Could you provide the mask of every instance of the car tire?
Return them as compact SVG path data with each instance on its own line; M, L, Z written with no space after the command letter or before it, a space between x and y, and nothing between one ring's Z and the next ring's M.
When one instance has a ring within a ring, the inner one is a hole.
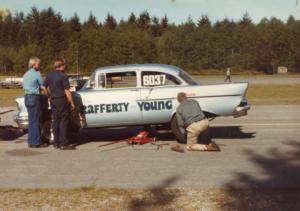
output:
M171 129L173 134L178 142L181 143L185 144L186 142L186 135L182 133L181 132L177 123L176 115L174 115L171 121Z

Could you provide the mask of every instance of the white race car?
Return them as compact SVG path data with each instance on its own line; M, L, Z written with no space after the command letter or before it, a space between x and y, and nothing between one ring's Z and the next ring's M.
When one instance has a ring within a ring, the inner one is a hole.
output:
M247 115L247 111L250 107L245 98L246 91L248 87L248 83L232 83L209 85L202 85L197 83L191 76L181 69L175 66L156 64L142 64L138 65L124 65L99 68L95 70L81 90L73 93L77 110L81 115L76 115L72 119L74 127L89 128L114 127L140 125L171 125L172 132L179 141L185 141L178 127L175 114L178 103L176 99L177 93L182 92L187 93L188 97L197 100L200 104L202 109L208 118L222 116L232 116L237 117ZM28 125L28 116L26 108L24 104L24 98L16 99L18 105L19 111L15 118L20 128L27 129ZM51 112L46 104L42 122L49 128L51 121ZM77 116L81 116L81 124L79 118Z

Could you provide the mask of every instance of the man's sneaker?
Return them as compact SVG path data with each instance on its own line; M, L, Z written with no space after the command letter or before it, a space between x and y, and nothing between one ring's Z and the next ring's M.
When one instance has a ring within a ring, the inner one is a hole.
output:
M220 149L218 145L214 142L213 141L207 145L207 151L220 151Z
M181 145L177 144L171 144L171 145L170 149L177 152L184 153L184 149Z

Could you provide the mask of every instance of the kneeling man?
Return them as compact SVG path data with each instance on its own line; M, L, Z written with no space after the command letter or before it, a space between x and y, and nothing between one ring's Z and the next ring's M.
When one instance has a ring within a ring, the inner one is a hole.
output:
M187 147L186 145L187 150L202 151L220 151L219 147L215 143L210 140L208 136L209 122L202 110L199 104L196 100L192 99L188 99L185 93L181 92L177 94L177 99L180 104L177 108L176 113L177 122L179 127L183 130L185 129L187 133ZM204 142L202 142L206 144L201 144L197 143L198 137L200 135L205 138ZM177 152L176 148L179 149L178 145L171 148Z

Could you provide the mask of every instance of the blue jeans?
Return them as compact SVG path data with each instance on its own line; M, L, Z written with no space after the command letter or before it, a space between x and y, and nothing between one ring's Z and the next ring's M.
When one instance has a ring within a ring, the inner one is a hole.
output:
M42 144L41 140L40 123L40 96L38 95L30 94L26 94L25 97L25 105L27 109L28 113L29 122L28 133L28 144L34 146Z

